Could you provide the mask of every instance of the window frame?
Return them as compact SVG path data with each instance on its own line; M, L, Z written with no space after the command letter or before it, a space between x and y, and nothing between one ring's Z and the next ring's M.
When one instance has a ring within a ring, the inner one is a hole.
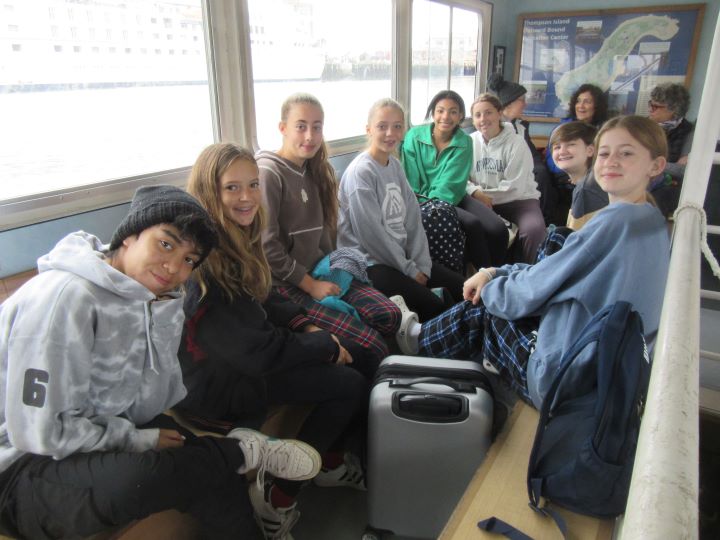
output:
M452 61L452 47L454 8L458 8L478 13L479 19L477 40L478 44L478 53L476 59L476 70L474 90L474 95L478 96L485 87L490 60L491 28L492 23L493 5L488 2L477 0L426 0L435 3L445 5L451 8L450 12L448 30L448 72L446 80L446 87L450 88L452 73L451 65ZM412 79L412 34L407 32L408 42L408 80L407 98L403 105L406 110L410 112ZM470 123L469 108L466 112L466 117L460 125L465 126ZM408 15L412 26L412 0L409 0L410 4ZM408 113L408 125L413 126Z
M201 0L208 79L212 133L215 141L234 141L255 150L259 150L254 109L254 88L252 74L248 0ZM185 185L192 163L188 166L129 177L112 179L86 185L8 199L0 201L0 232L14 229L28 225L121 204L128 202L137 188L143 185L166 183L181 186ZM391 73L391 96L400 102L406 110L410 110L412 21L412 0L392 0L392 26L391 47L393 62ZM479 35L475 88L476 95L486 79L490 52L490 33L492 18L492 4L481 0L431 0L438 3L478 12L480 16ZM364 133L357 136L327 141L329 153L333 156L360 151L367 145Z
M138 187L159 184L169 184L181 187L185 187L192 163L188 166L111 179L84 185L65 188L7 199L0 200L0 232L7 231L30 225L126 203L130 201ZM213 98L213 89L215 85L215 74L211 61L212 55L210 49L208 17L208 0L201 0L206 52L211 105L210 110L214 137L217 141L217 108Z

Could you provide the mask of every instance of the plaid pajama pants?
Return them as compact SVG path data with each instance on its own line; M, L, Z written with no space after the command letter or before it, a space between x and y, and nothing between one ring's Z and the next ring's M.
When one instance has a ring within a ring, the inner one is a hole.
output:
M336 335L347 339L367 349L378 362L389 355L388 347L382 335L394 335L398 328L401 320L401 314L399 308L380 292L372 287L354 279L349 289L342 299L356 309L363 321L359 321L351 315L326 307L295 286L281 286L274 289L280 294L305 308L308 316L315 325Z
M465 301L460 303L433 319L423 324L419 339L419 355L432 357L478 360L488 360L498 371L502 380L508 383L513 391L527 403L532 404L527 387L527 365L536 343L540 317L525 318L511 321L490 314L484 306ZM551 228L545 240L538 250L538 261L560 250L571 230L564 228Z

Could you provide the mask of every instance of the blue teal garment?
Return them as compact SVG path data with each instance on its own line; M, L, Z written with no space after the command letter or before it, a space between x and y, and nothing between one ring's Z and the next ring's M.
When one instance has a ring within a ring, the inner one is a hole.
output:
M349 291L353 278L368 283L366 271L367 261L364 255L354 248L341 248L322 258L314 268L311 275L314 279L333 282L341 288L340 296L328 296L319 301L324 306L350 315L361 321L360 315L353 306L341 299Z
M649 347L654 340L658 327L669 262L670 245L666 222L659 210L649 204L614 203L602 210L580 230L570 235L561 250L534 265L518 264L497 268L497 276L483 288L481 295L484 304L492 315L511 320L540 316L540 322L536 347L529 360L527 368L528 391L534 405L540 407L564 352L568 350L588 321L604 307L620 300L629 301L642 317Z

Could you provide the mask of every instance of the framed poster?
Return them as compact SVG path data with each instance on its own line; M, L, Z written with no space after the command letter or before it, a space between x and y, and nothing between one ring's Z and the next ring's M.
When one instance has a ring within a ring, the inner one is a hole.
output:
M535 121L557 122L560 118L568 116L568 102L575 89L583 83L592 83L609 93L609 111L620 114L646 115L650 91L659 83L672 82L688 85L692 74L705 4L689 4L681 6L662 6L637 8L521 14L518 19L518 40L516 48L515 79L527 89L525 116Z

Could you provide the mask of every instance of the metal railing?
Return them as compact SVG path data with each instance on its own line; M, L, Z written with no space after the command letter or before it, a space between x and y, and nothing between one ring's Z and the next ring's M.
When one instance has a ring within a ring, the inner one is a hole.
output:
M704 216L702 210L720 129L720 107L715 103L720 87L720 18L717 23L696 125L690 161L687 166L673 236L671 259L658 335L655 346L654 363L646 407L640 433L629 497L625 515L619 527L619 539L677 539L698 537L699 377L700 245Z

